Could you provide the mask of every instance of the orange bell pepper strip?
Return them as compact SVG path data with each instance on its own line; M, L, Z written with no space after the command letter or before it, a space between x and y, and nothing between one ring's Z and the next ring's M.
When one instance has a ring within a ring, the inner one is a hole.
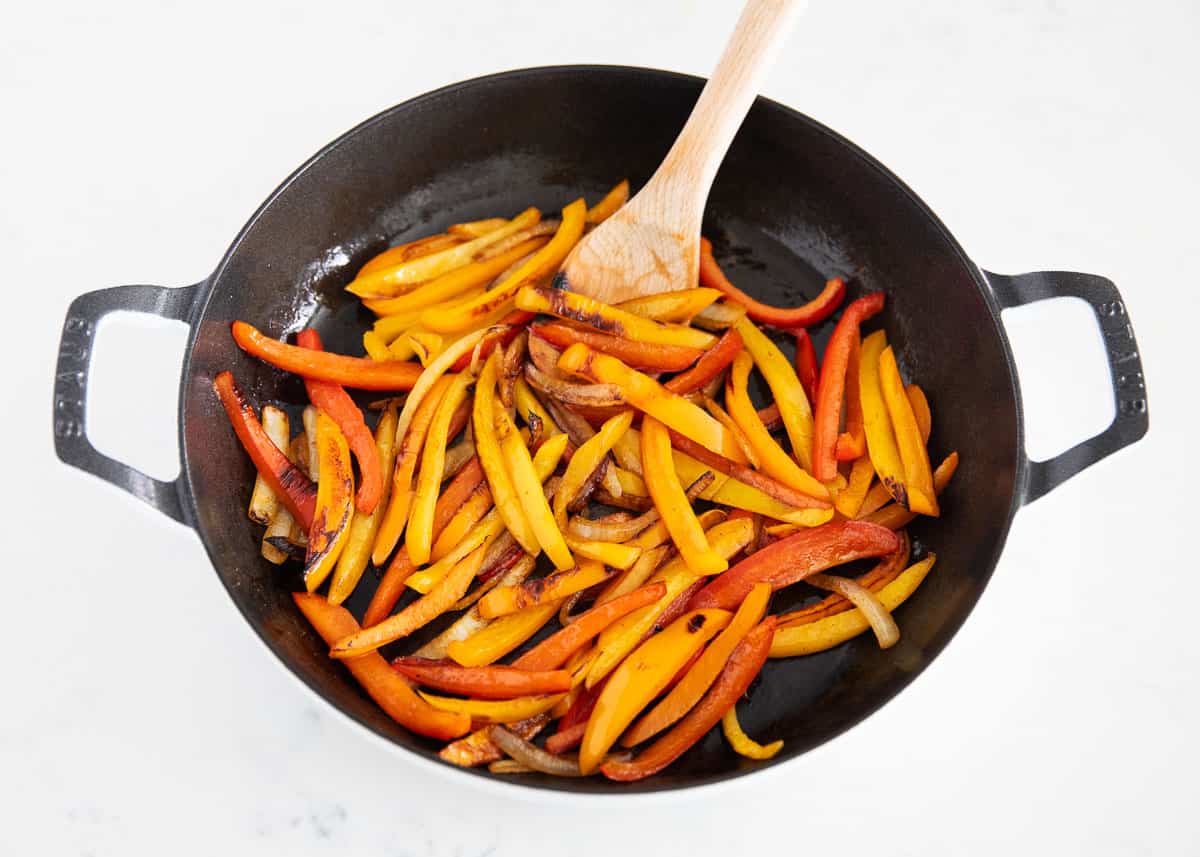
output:
M417 695L402 676L390 667L382 656L372 653L343 662L353 676L373 700L394 720L415 733L441 740L449 740L462 736L471 729L470 715L440 711L432 707ZM335 641L359 630L358 624L344 607L329 604L325 598L314 594L294 593L292 597L304 616L326 643L332 645Z
M497 404L494 410L494 420L505 465L524 513L524 517L533 533L537 544L559 571L564 571L573 567L575 563L561 531L556 523L529 450L507 411ZM526 552L537 554L537 550L531 551Z
M875 292L853 301L846 309L835 328L825 352L819 381L812 440L812 474L824 483L837 477L836 447L840 428L843 400L846 387L846 377L850 354L859 335L859 325L883 310L885 295L881 292Z
M587 723L585 719L557 732L546 739L545 747L548 752L560 754L570 751L581 743L587 728Z
M840 278L830 279L817 297L803 306L787 309L774 307L755 300L731 283L717 264L713 255L711 241L701 237L701 250L699 272L699 282L704 286L718 289L732 301L745 307L749 316L760 323L782 328L810 327L820 323L830 316L840 306L845 294L845 282Z
M629 198L630 186L628 179L624 179L615 186L597 203L587 210L586 220L589 225L598 225L622 207Z
M547 711L555 705L566 694L534 695L502 700L465 699L439 696L419 691L421 698L434 707L446 711L467 713L475 723L504 724L524 720Z
M895 502L864 516L861 520L887 527L894 530L906 526L916 518L916 513L903 507ZM935 493L940 494L949 482L957 469L959 457L957 452L953 452L938 466L933 475L933 484Z
M422 314L422 323L430 329L439 332L452 332L466 329L475 321L482 319L509 305L522 287L541 281L555 274L570 251L583 235L586 217L586 207L582 198L574 201L562 209L560 226L550 241L500 283L473 300L445 309L434 307ZM530 311L528 307L518 305L518 309Z
M519 612L500 617L465 639L452 641L447 648L447 654L456 662L464 666L475 666L493 663L517 648L531 638L556 615L561 604L557 601L531 607Z
M484 365L476 384L473 409L473 425L477 453L487 479L495 506L509 531L526 552L535 555L540 552L540 546L520 501L511 476L505 463L495 425L496 386L498 374L498 356L493 352Z
M473 457L467 466L478 472L480 478L437 537L432 547L431 558L435 561L441 558L458 544L470 529L476 525L493 506L490 490L485 480L482 479L482 471L477 457ZM458 477L447 487L447 492L455 487ZM439 498L438 505L443 501Z
M660 633L643 642L613 673L606 684L589 719L580 748L580 769L585 775L597 770L608 751L640 711L660 693L683 664L729 623L732 614L722 610L698 610L683 615Z
M819 367L815 348L811 338L806 329L795 329L796 349L796 372L810 402L815 402L817 397Z
M682 346L654 345L587 329L572 327L560 322L543 322L532 327L532 333L561 349L565 349L575 342L583 342L595 350L612 356L639 370L676 372L687 369L699 360L703 354L702 350Z
M735 358L732 369L726 383L725 403L728 411L756 452L762 469L765 473L800 493L828 502L829 492L825 486L802 468L792 456L788 455L769 433L752 404L748 390L749 375L754 363L752 356L744 351Z
M938 516L939 512L928 453L919 428L912 406L901 379L892 348L888 346L881 354L879 360L879 373L882 392L892 424L905 476L906 506L912 511L925 515Z
M411 389L423 371L418 364L402 361L376 361L369 358L353 357L301 348L268 337L252 326L242 321L235 321L232 325L233 339L243 351L280 369L305 377L328 381L356 389L387 391L401 391Z
M746 317L736 323L734 327L741 336L749 353L766 381L777 404L792 448L792 454L806 471L812 471L811 455L814 429L812 409L794 368L777 346Z
M435 234L386 249L370 259L359 270L357 276L361 277L372 272L391 267L406 261L436 252L461 243L461 239L453 235Z
M711 349L706 350L694 366L670 379L664 385L665 389L675 394L682 395L699 390L726 368L744 347L742 339L735 329L726 330Z
M450 662L414 657L401 657L392 661L391 666L398 672L420 685L451 693L483 699L510 699L522 696L565 692L571 688L571 675L564 670L531 671L508 666L489 665L474 667L464 667Z
M305 586L309 592L315 591L332 571L348 539L353 513L353 474L349 448L346 439L333 419L322 411L317 412L318 483L312 523L309 531L304 573Z
M564 473L562 481L555 495L553 506L554 517L560 529L567 527L567 508L579 493L592 475L604 462L609 453L631 426L634 415L633 410L627 410L607 420L596 434L580 445L573 454Z
M846 489L837 493L835 500L835 506L839 513L849 519L857 518L863 502L870 488L875 475L874 467L868 456L864 455L854 462L849 475Z
M885 332L877 331L863 339L860 357L860 392L868 454L882 485L896 501L907 507L907 497L904 484L905 476L896 438L883 394L879 369L881 355L887 345Z
M526 581L516 586L499 587L486 594L478 603L480 616L490 619L520 611L532 606L562 599L583 591L609 578L611 574L602 563L586 559L576 567L569 570Z
M381 497L383 479L375 442L363 418L363 413L341 386L332 382L304 378L305 387L311 402L335 421L343 433L358 464L361 479L356 498L356 509L365 515L371 514ZM319 352L323 351L323 346L319 333L313 329L306 329L297 334L297 346Z
M839 462L856 460L865 454L866 445L862 406L859 385L861 348L861 338L857 329L853 334L846 370L845 383L845 429L838 437L835 448L835 457Z
M420 469L413 494L405 535L405 541L410 559L416 566L424 565L429 561L433 542L433 518L444 471L447 442L451 437L449 431L453 414L466 400L468 389L473 380L469 373L461 373L454 376L438 404L428 430L422 452Z
M659 600L666 594L666 585L660 582L642 587L591 609L579 615L573 622L522 655L513 662L513 667L524 670L544 670L557 669L612 623L631 612Z
M688 324L695 316L720 298L722 294L716 289L694 287L686 289L658 293L625 300L616 305L621 310L646 318L667 322Z
M667 428L657 420L648 416L643 421L641 436L641 448L643 463L643 475L651 497L676 546L689 569L696 575L716 574L728 568L728 562L712 549L678 479L671 456L671 441Z
M652 378L629 367L614 358L593 351L582 343L576 343L562 353L559 359L559 368L599 383L616 384L627 402L687 437L735 461L745 461L737 442L721 424L701 408L679 395L666 390Z
M775 619L768 617L742 640L729 658L716 681L702 700L669 732L632 760L628 762L608 761L599 768L605 777L618 781L636 781L652 775L666 768L706 735L747 690L764 665L775 634Z
M551 287L525 287L518 292L515 299L517 308L534 313L544 313L583 324L611 335L650 345L664 345L706 350L717 341L717 337L703 331L682 325L658 322L598 301L582 294Z
M461 767L473 767L499 760L506 755L492 741L490 735L491 726L484 726L468 735L449 744L437 753L443 760ZM511 731L528 740L533 739L550 720L550 713L545 713L505 726Z
M765 760L773 758L784 746L783 740L777 740L765 745L759 743L750 738L743 730L738 719L735 705L726 712L721 721L723 733L733 749L741 756L757 760Z
M451 235L472 238L480 237L506 225L509 220L499 217L491 217L478 220L456 223L449 226L446 231Z
M254 464L258 473L305 531L310 530L318 488L270 439L251 406L229 372L225 371L218 374L213 382L213 388L222 404L238 439Z
M728 625L704 651L696 662L663 699L623 735L622 744L628 748L644 742L681 719L703 696L717 678L734 650L765 615L771 593L771 586L765 582L754 586Z
M746 598L756 583L766 580L775 591L797 582L814 573L859 559L885 555L898 548L897 534L885 527L861 521L837 521L818 527L800 531L761 549L709 583L690 603L692 609L716 607L729 609L738 605Z

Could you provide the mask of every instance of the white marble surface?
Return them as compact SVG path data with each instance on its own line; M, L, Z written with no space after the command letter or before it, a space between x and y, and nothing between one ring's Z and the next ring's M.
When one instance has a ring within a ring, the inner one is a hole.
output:
M0 344L8 374L3 483L6 654L0 720L0 853L16 855L264 854L525 855L780 853L1010 854L1018 845L1056 854L1186 854L1200 849L1194 801L1200 710L1194 510L1195 331L1200 132L1196 116L1200 9L1193 0L1139 2L813 2L766 90L862 143L920 192L980 263L1000 272L1058 267L1106 273L1121 285L1143 349L1154 423L1149 440L1082 475L1020 515L991 587L954 644L907 692L863 725L799 761L716 794L617 809L516 801L447 782L386 751L284 675L231 607L194 535L113 489L54 462L49 427L51 367L64 308L76 293L121 282L191 283L205 276L246 217L283 176L326 141L375 111L439 85L503 68L566 62L634 63L706 73L736 12L735 2L611 0L604 4L508 2L126 2L23 3L7 9L0 33L0 233L9 311ZM101 343L93 426L114 453L169 476L174 460L173 378L181 337L168 327L122 323ZM1108 404L1093 330L1070 309L1041 308L1015 320L1034 447L1059 450L1105 422Z

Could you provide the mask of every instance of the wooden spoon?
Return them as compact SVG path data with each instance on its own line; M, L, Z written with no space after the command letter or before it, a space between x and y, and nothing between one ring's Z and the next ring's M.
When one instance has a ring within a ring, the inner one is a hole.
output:
M766 72L781 47L792 22L803 5L802 0L748 0L719 62L676 141L651 179L626 205L584 238L567 258L562 273L567 288L612 304L639 296L694 287L698 279L700 229L706 200L720 163L757 94Z

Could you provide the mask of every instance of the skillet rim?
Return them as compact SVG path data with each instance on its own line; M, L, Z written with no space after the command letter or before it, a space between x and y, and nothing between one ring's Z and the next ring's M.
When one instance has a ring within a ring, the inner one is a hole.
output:
M570 64L526 67L466 79L426 92L376 113L329 142L300 165L273 190L240 229L211 275L202 282L191 310L178 396L180 468L179 492L184 515L197 534L222 585L245 622L291 676L339 714L408 759L457 781L474 783L504 796L534 799L548 792L589 804L638 799L706 795L751 775L770 771L778 775L783 768L824 747L884 707L923 673L961 630L990 581L1003 552L1013 520L1023 501L1028 471L1025 443L1023 404L1014 356L1000 316L1002 310L981 268L973 262L941 220L909 186L861 147L818 121L786 105L760 95L756 102L829 138L896 189L934 228L969 274L984 301L993 329L1001 344L1015 409L1014 486L1005 520L997 529L990 560L960 619L943 638L928 648L921 669L908 673L868 712L853 718L819 744L786 759L695 778L694 782L654 785L654 780L592 787L593 779L548 778L535 780L494 775L483 768L464 768L439 760L435 754L403 746L367 722L341 708L290 666L281 649L274 645L257 622L249 616L220 572L210 539L199 525L189 462L191 453L184 428L188 417L187 393L193 373L192 362L200 327L213 296L213 288L261 217L293 184L337 148L392 115L444 97L515 80L566 75L616 75L704 85L705 77L649 67L601 64Z

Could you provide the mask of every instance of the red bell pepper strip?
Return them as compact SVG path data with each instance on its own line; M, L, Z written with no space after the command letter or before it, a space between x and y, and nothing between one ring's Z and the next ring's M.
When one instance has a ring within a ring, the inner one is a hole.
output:
M518 310L514 310L496 322L495 326L507 326L506 330L497 335L487 337L480 343L478 351L478 358L481 364L497 347L506 347L534 317L534 313ZM469 367L473 358L473 353L469 352L461 357L453 365L450 371L460 372Z
M811 337L805 329L801 328L795 331L796 343L796 364L797 374L810 402L815 402L817 393L819 370L815 348Z
M810 327L817 324L829 317L840 306L845 294L845 282L840 278L830 279L817 297L803 306L787 309L772 306L756 301L729 281L713 258L711 241L701 237L699 281L702 286L719 289L731 300L745 307L748 315L760 323L782 328Z
M438 710L421 699L402 676L390 667L380 654L374 652L341 661L363 688L388 715L413 732L441 740L452 740L470 731L471 717L464 713ZM324 641L331 646L340 639L359 631L360 627L348 610L340 606L331 605L323 594L294 593L293 598L297 606Z
M583 342L593 349L617 358L632 367L645 371L668 371L675 372L685 370L702 357L703 352L699 349L675 345L651 344L613 335L599 331L571 327L561 322L549 322L533 326L531 332L561 349L565 349L575 342Z
M671 624L680 616L691 609L690 603L704 588L709 578L705 577L695 581L687 586L667 607L647 632L645 639L658 633Z
M862 558L883 556L897 549L899 540L893 530L863 521L836 521L817 527L803 530L762 548L710 582L687 604L687 609L714 608L734 609L742 602L756 583L766 581L776 590L797 582L814 573Z
M861 349L861 337L856 329L852 337L845 379L845 431L838 436L835 449L836 461L853 461L863 456L866 452L866 442L864 416L859 385L859 372Z
M213 388L220 400L239 440L254 464L258 472L305 531L310 529L315 509L316 485L278 449L264 430L256 414L230 372L224 370L213 380Z
M556 732L561 733L579 724L586 724L595 707L604 687L607 683L608 676L589 689L585 687L559 721Z
M783 425L781 415L777 404L773 403L757 412L760 420L769 432L773 432L779 430Z
M858 299L848 306L836 326L826 349L818 386L818 396L814 412L813 449L813 476L824 483L837 477L836 445L840 428L842 405L850 353L859 335L859 325L882 310L885 299L883 292L875 292Z
M735 330L729 329L721 336L713 347L704 353L692 368L668 380L663 386L668 390L679 395L683 395L700 389L729 365L744 347L743 339Z
M720 455L670 429L671 444L676 450L695 459L717 471L753 487L789 506L798 509L828 509L832 506L828 499L819 499L803 493L779 481L764 473Z
M334 420L346 438L349 446L359 465L361 480L356 498L356 509L367 516L374 511L382 494L382 471L374 439L363 418L362 412L340 384L305 377L304 382L310 401ZM312 329L305 329L297 335L297 346L319 352L323 351L323 345L319 333Z
M414 657L401 657L392 661L391 666L399 673L421 685L452 693L483 699L511 699L522 696L566 692L571 688L571 674L564 670L532 671L499 665L464 667L453 662Z
M746 691L761 670L767 658L775 632L775 617L768 617L746 636L733 651L717 679L701 701L669 732L628 763L611 761L601 765L600 771L610 779L618 781L635 781L652 775L664 769L705 736Z
M546 751L556 754L562 754L579 746L586 731L587 723L586 719L580 722L576 723L564 730L559 731L546 739L545 746Z
M252 326L242 321L235 321L232 325L233 337L238 346L251 355L280 369L304 376L337 383L356 389L387 391L410 390L423 370L419 364L403 361L381 361L322 352L315 352L268 337Z

